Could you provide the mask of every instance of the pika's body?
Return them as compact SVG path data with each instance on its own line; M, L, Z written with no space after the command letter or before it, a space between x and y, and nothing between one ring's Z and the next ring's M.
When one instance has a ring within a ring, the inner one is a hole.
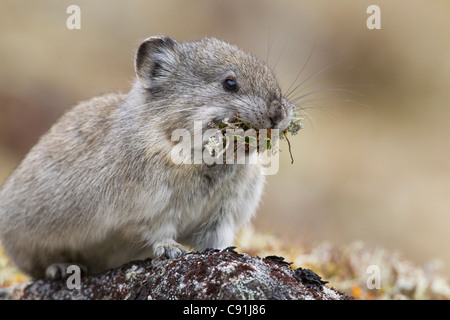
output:
M259 164L233 164L212 166L204 164L175 164L171 159L170 153L174 146L171 135L174 130L183 128L192 131L194 121L201 121L204 130L211 122L237 115L255 128L288 128L294 109L283 97L273 74L265 63L229 44L213 38L190 42L180 43L167 37L152 37L142 43L137 52L135 62L137 80L127 95L109 94L81 103L65 114L36 144L0 190L0 239L8 254L20 269L35 278L56 277L65 271L60 267L69 264L80 264L89 273L97 273L133 260L148 258L176 258L185 252L184 246L198 250L231 246L236 231L249 220L255 212L263 191L264 177Z

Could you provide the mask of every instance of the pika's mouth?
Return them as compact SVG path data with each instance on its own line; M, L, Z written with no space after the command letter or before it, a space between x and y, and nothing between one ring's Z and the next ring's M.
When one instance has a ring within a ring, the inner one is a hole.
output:
M221 119L216 119L214 122L215 126L222 130L222 129L226 130L227 129L241 129L245 131L250 129L259 130L255 128L251 125L251 124L245 121L238 115L234 115L232 116L227 118Z
M210 122L210 128L216 128L219 130L224 131L228 129L235 130L240 129L246 131L252 129L259 135L260 132L266 131L268 134L268 136L271 136L272 129L269 128L259 129L253 126L249 123L245 121L238 115L234 115L228 118L220 119L217 118ZM303 124L300 122L304 119L294 114L290 123L285 129L277 129L279 132L279 137L282 138L288 134L295 135L303 128Z
M219 139L215 137L209 140L209 143L205 146L213 156L223 154L228 150L229 152L233 150L235 155L243 151L247 155L255 151L259 153L272 148L272 139L277 137L272 137L273 134L272 129L257 129L250 124L242 120L237 114L228 118L213 120L210 124L210 128L217 129L216 133L219 135ZM217 152L218 147L223 148L223 152Z
M237 115L233 115L232 117L221 119L215 119L209 124L210 128L218 129L217 131L221 136L220 143L216 138L210 139L208 144L205 147L209 150L211 155L216 156L223 155L231 143L233 143L235 155L238 149L239 142L244 145L245 154L247 155L251 152L256 150L257 153L263 152L278 144L278 139L286 139L289 147L289 152L291 156L291 161L293 164L293 161L290 142L287 137L288 133L295 136L303 126L301 122L303 119L294 114L288 127L284 130L274 129L259 129L255 128L250 124L244 121ZM274 130L278 135L274 136ZM222 152L218 152L218 149L222 149Z

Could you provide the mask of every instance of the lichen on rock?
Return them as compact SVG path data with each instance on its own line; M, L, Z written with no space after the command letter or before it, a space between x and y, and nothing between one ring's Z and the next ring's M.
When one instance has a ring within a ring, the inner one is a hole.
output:
M10 288L3 293L3 298L18 299L86 299L94 300L105 299L138 300L169 299L205 299L209 300L226 299L251 300L296 299L333 300L350 299L349 297L333 289L326 286L324 281L311 270L298 268L294 271L282 257L271 256L264 258L254 257L249 255L236 252L234 246L223 250L209 250L189 253L178 259L168 260L153 260L133 261L122 266L97 275L86 276L81 279L81 289L68 289L64 280L38 280L28 284Z

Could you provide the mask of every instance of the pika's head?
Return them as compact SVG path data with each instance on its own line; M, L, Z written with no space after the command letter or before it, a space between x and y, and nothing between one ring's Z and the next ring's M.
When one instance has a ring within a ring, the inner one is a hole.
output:
M161 100L161 104L165 106L167 113L180 120L200 120L206 123L218 122L226 118L232 118L236 116L256 129L267 129L271 128L285 130L290 124L293 114L293 105L284 98L274 74L266 64L254 56L244 52L235 46L214 38L209 38L198 41L179 43L168 37L152 37L145 40L140 46L136 54L135 67L139 85L155 100Z

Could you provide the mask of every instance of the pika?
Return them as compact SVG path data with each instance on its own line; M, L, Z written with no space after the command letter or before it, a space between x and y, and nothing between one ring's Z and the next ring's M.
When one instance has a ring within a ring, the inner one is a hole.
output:
M127 94L108 94L82 102L64 114L38 142L6 181L0 191L0 238L6 252L19 269L34 278L59 278L65 275L66 267L71 264L79 265L87 274L95 274L134 260L150 258L157 259L178 258L191 249L223 248L231 245L236 231L250 220L257 209L266 180L258 164L233 164L221 167L203 164L175 165L169 156L174 144L170 137L173 130L181 128L192 130L193 121L201 121L205 129L210 122L236 115L255 128L287 128L293 116L293 106L283 95L273 72L264 62L233 45L214 38L181 43L169 37L158 36L148 38L140 44L135 56L136 80Z

